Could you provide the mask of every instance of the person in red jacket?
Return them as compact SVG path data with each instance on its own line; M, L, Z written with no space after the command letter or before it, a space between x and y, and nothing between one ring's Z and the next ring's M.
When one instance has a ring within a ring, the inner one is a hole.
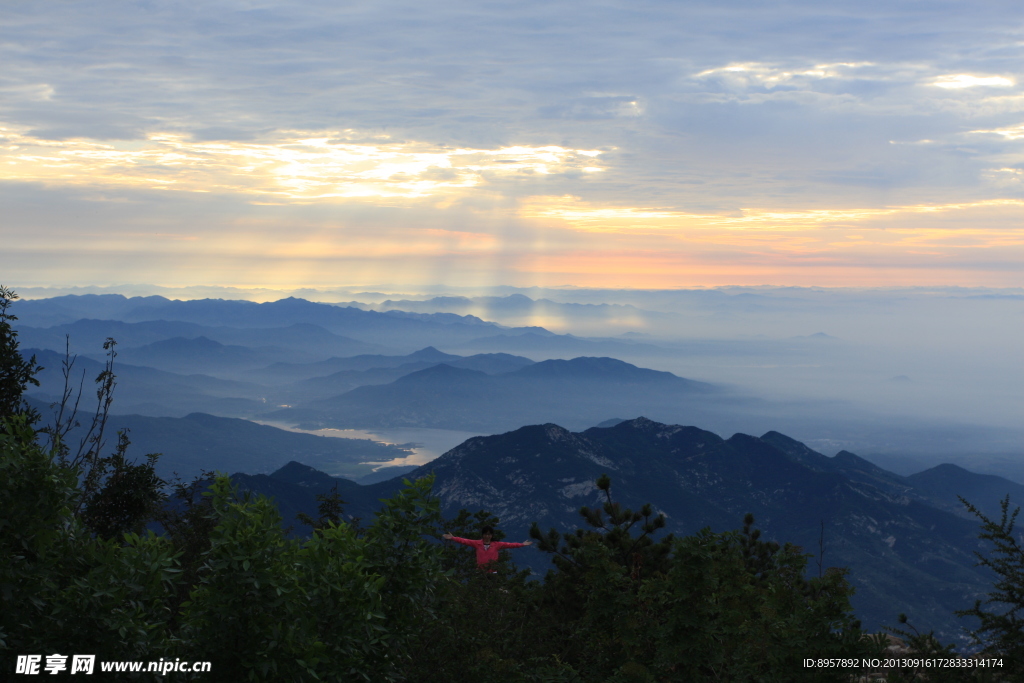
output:
M489 565L498 560L499 551L503 549L518 548L531 545L531 540L520 543L492 541L493 528L489 526L484 526L481 531L482 538L478 540L456 537L449 533L445 533L442 537L447 540L452 540L458 543L476 548L476 559L478 568L488 571L494 571L489 569Z

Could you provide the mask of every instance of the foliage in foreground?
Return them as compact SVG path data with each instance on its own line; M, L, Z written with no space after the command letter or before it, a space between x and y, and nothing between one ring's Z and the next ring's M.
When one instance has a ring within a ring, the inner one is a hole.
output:
M15 654L96 654L100 660L188 659L213 661L213 674L197 674L204 680L398 680L421 621L427 615L441 574L440 548L422 538L439 523L438 501L429 497L430 479L417 481L386 502L365 534L357 535L347 525L331 525L304 542L286 538L276 506L266 498L247 499L236 496L227 477L218 477L204 494L208 501L195 521L210 521L203 549L185 561L184 536L128 533L115 540L92 534L73 514L78 485L74 472L57 464L36 442L34 432L24 419L9 420L7 433L0 436L0 502L6 513L0 543L0 653L3 670L13 671Z
M1001 657L1005 660L1007 680L1024 681L1024 546L1014 528L1021 508L1009 511L1010 502L1008 494L1001 502L1001 514L998 520L988 518L973 505L960 497L961 503L982 522L979 538L992 544L993 548L989 555L976 552L978 564L992 570L997 580L985 601L978 600L972 608L957 613L961 616L976 617L981 625L971 634L975 644L982 647L981 656Z

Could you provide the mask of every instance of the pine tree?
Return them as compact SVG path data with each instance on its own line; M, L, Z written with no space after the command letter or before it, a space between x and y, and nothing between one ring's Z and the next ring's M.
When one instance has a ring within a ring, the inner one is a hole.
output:
M1009 512L1009 495L1001 501L1001 515L998 521L989 518L961 496L960 502L983 523L978 539L991 542L995 546L989 556L975 551L979 565L992 570L997 578L987 600L978 600L972 608L956 612L958 616L973 616L980 620L980 627L971 633L975 642L984 647L986 655L1002 658L1006 673L1014 680L1024 680L1024 547L1014 529L1020 508Z

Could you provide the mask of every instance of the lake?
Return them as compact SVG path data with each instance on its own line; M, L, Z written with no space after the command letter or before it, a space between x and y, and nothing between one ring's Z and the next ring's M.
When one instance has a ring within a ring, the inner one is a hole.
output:
M262 421L258 423L293 432L348 439L364 439L402 447L412 451L411 455L386 461L369 461L363 464L371 465L374 472L384 467L398 466L422 465L427 463L470 438L482 435L477 433L453 430L426 428L410 428L365 430L328 428L315 430L305 430L282 423Z

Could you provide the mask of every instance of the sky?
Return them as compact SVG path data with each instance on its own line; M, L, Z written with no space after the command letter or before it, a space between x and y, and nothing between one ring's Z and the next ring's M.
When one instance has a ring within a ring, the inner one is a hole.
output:
M0 281L16 287L149 283L163 286L318 287L387 282L408 286L556 286L666 288L735 285L1021 287L1024 278L1024 12L1018 2L869 1L865 2L398 2L244 1L6 0L0 10Z

